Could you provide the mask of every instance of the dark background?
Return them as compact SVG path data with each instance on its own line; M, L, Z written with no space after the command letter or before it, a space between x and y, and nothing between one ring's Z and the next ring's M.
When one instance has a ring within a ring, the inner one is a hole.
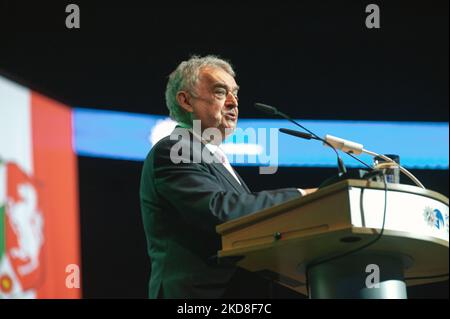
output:
M164 101L164 91L168 75L178 63L193 54L217 54L231 61L237 72L237 81L240 86L240 117L264 117L253 109L253 103L259 101L274 105L296 118L309 119L424 121L448 121L449 1L284 1L268 2L206 1L151 3L132 1L66 1L50 2L0 1L0 73L51 97L73 106L153 114L167 114ZM78 157L82 249L83 297L146 297L150 266L140 217L138 192L141 163L136 162ZM335 172L330 169L281 168L276 175L259 175L257 168L237 167L238 172L254 190L291 186L302 187L315 186ZM414 174L429 188L448 196L448 171L415 170ZM448 281L442 283L409 288L410 298L448 297ZM81 11L81 30L65 29L65 6L69 3L79 4ZM371 3L379 4L381 13L381 29L366 29L365 24L365 7ZM274 297L299 297L283 287L275 287ZM266 281L255 279L255 287L265 287Z

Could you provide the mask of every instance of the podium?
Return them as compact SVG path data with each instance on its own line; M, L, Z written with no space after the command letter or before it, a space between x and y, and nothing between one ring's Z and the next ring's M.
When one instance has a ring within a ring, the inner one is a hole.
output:
M388 183L386 192L384 183L361 180L345 180L321 189L312 194L218 225L216 230L222 237L222 248L218 253L219 258L234 260L238 266L268 277L291 289L314 298L407 298L406 286L436 282L448 279L449 261L449 199L441 194L413 186ZM379 240L374 241L379 235L383 227L383 232Z

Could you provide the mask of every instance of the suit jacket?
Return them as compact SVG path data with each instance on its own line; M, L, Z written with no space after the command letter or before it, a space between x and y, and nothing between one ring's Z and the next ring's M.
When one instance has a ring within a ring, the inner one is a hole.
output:
M142 216L147 242L147 248L151 263L151 275L149 285L149 298L219 298L223 296L236 271L236 266L229 263L218 263L216 257L217 251L221 249L221 239L214 229L217 225L235 218L247 215L297 197L302 195L294 188L257 192L251 192L239 175L240 184L221 163L208 163L204 161L198 161L198 152L208 152L204 145L193 138L192 133L178 126L170 136L179 136L175 141L167 137L162 139L152 148L144 162L141 179L140 194ZM193 162L197 158L197 163Z

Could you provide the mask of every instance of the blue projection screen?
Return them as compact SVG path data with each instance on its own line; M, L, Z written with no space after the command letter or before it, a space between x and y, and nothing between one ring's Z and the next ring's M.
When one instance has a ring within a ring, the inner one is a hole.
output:
M323 137L328 134L363 144L365 149L384 154L398 154L404 167L415 169L449 169L449 122L394 122L301 120L299 122L318 135ZM159 139L170 134L176 123L164 116L137 114L80 108L74 108L74 140L75 150L78 155L85 156L140 161L144 160L149 150ZM237 131L224 142L223 148L233 165L268 165L310 167L332 167L336 165L336 158L334 152L320 142L313 140L304 140L280 133L277 129L282 127L297 130L295 126L286 120L270 119L239 119ZM347 167L361 167L362 165L350 157L344 156ZM359 155L360 159L371 164L373 159L367 155Z

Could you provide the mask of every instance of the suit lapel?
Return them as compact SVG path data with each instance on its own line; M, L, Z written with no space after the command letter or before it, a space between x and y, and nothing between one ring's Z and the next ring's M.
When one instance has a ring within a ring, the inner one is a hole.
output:
M243 188L246 192L250 193L250 191L246 184L235 170L234 171L236 175L241 183L242 184L239 184L229 171L225 168L223 164L219 163L211 163L210 165L215 168L215 170L219 172L233 187L237 192L241 193ZM200 151L203 152L203 149L206 147L202 142L201 145ZM190 136L192 141L194 137L191 131L189 131ZM208 150L211 156L215 156L211 153L212 152ZM181 126L176 126L179 127Z
M219 163L212 163L212 165L215 169L217 171L231 184L236 191L241 192L242 192L242 187L224 166L223 164Z
M224 166L223 164L219 163L213 163L211 164L223 177L227 178L226 179L233 187L237 192L241 193L243 188L246 191L245 187L244 187L238 183L234 177L231 174Z

